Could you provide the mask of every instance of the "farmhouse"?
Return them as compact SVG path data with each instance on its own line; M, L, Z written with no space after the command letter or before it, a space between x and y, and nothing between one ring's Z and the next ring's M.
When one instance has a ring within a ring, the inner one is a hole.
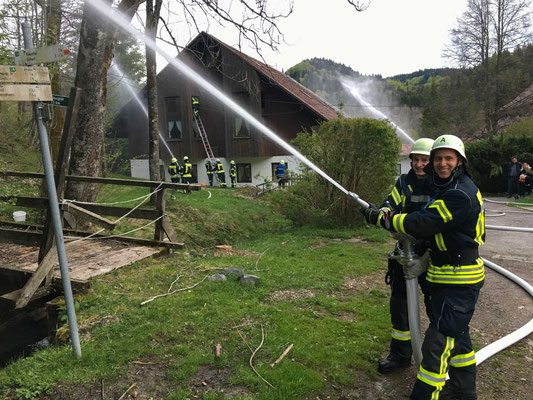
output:
M215 157L221 159L227 173L231 159L237 164L237 180L240 185L254 185L272 179L274 169L282 159L287 163L289 170L296 171L299 163L285 150L234 112L219 100L169 65L158 74L159 131L166 143L160 143L161 166L164 171L173 155L180 163L185 154L193 163L193 182L208 183L207 175L204 167L207 157L193 113L191 97L199 98L199 114ZM178 56L179 60L185 63L227 94L257 119L288 143L300 132L307 131L323 122L337 117L337 111L314 93L283 73L237 50L206 33L199 33ZM114 137L128 137L130 155L138 160L132 160L132 176L148 178L147 160L142 159L148 152L148 126L146 112L142 110L141 103L147 104L145 92L140 102L133 99L122 109L113 124Z

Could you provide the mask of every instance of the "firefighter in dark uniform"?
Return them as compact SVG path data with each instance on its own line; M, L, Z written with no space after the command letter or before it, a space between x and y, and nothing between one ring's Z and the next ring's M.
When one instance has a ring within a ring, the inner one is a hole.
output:
M229 173L231 181L231 187L234 188L236 187L236 168L235 161L233 160L231 160L230 164L230 168Z
M184 156L182 169L183 169L182 179L182 183L186 184L190 184L192 179L192 165L189 160L188 156ZM188 188L184 191L188 194L192 193L191 192L190 188Z
M191 101L192 99L192 107L193 113L195 117L199 117L199 98L195 96L192 96Z
M179 170L180 166L177 163L177 159L173 157L171 160L171 163L168 168L168 172L172 183L179 183ZM177 189L174 190L177 191Z
M226 181L224 169L223 165L220 160L220 159L217 158L216 161L216 165L215 167L220 185L221 188L225 188L226 186Z
M430 259L427 277L430 299L428 313L430 321L422 347L423 358L410 399L449 399L476 400L476 360L469 333L469 326L484 279L484 264L478 253L478 247L484 244L485 236L484 210L481 193L470 178L466 168L467 161L463 143L458 137L451 135L442 135L435 140L426 170L432 175L436 189L428 203L421 211L408 214L403 213L385 212L377 217L379 224L386 229L409 234L417 238L425 238L430 246ZM407 262L407 268L416 268L418 260ZM446 373L451 379L446 383Z
M388 260L388 270L385 281L391 286L390 309L392 329L391 334L390 353L384 360L380 360L377 367L379 373L389 373L401 368L405 368L411 365L412 350L408 318L406 282L402 264L392 257L392 252ZM433 139L421 138L414 143L410 154L411 168L409 172L400 176L391 192L380 206L381 212L409 213L421 210L427 203L433 188L431 179L423 169L429 162L429 158L433 143ZM424 294L426 293L426 274L421 274L418 279ZM420 257L426 250L425 245L416 246L416 251ZM379 214L379 209L373 211ZM428 302L427 295L424 302Z
M211 160L207 160L205 164L206 172L209 181L209 185L212 186L213 186L213 177L214 173L213 171L213 167L210 161Z

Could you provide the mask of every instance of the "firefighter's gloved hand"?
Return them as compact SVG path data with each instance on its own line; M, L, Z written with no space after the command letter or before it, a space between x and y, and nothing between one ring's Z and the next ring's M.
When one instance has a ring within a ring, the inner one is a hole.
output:
M392 222L393 217L395 213L392 211L388 211L386 212L382 212L382 216L379 220L379 224L385 229L390 231L395 232Z
M378 220L380 212L373 204L369 203L369 207L362 207L360 208L360 212L364 215L365 219L368 223L373 225L377 225Z
M403 268L405 279L414 279L422 274L427 270L429 266L429 262L430 258L429 251L426 251L423 255L416 259L411 260L404 264Z

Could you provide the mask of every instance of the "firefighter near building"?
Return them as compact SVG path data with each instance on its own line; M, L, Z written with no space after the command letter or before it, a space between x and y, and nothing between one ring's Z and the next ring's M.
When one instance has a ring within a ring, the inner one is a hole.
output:
M478 247L484 244L485 236L484 211L481 193L470 178L466 168L467 162L463 143L457 136L443 135L436 139L431 150L430 161L425 170L433 179L435 188L427 204L419 211L408 213L391 211L370 212L364 206L360 211L373 222L390 231L411 235L417 239L424 240L429 249L430 255L426 277L430 299L427 303L427 311L430 321L422 347L422 360L410 398L418 400L427 399L455 399L472 400L477 399L476 388L476 360L469 332L469 326L484 279L484 264L478 253ZM406 262L404 272L411 270L422 271L425 267L421 258ZM451 381L446 384L447 372Z
M226 181L224 168L222 162L217 157L215 168L220 185L221 188L226 188Z
M234 188L235 188L237 183L236 176L237 175L236 172L237 169L234 160L231 160L229 174L231 182L231 187Z
M188 156L184 156L183 158L182 173L182 183L186 184L190 184L192 180L192 165L190 161L189 160ZM184 191L188 194L192 193L191 192L190 188L188 188Z

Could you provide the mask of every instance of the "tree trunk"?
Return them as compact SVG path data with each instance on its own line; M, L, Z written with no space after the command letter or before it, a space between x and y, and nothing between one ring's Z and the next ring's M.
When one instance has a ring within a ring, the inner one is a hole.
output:
M98 176L101 169L101 159L103 146L106 97L106 77L113 55L117 32L116 26L112 24L91 6L85 2L81 27L75 86L83 89L76 124L76 131L71 151L69 173L73 175ZM95 185L91 184L75 182L69 182L65 194L65 198L86 201L93 201L97 194ZM130 20L141 0L123 0L118 7ZM109 4L111 0L105 0Z
M161 180L159 165L159 132L158 111L157 78L156 55L155 51L146 45L147 97L149 129L149 169L150 179L154 181ZM155 8L152 0L146 0L146 33L148 37L155 41L156 34L162 0L155 0Z

